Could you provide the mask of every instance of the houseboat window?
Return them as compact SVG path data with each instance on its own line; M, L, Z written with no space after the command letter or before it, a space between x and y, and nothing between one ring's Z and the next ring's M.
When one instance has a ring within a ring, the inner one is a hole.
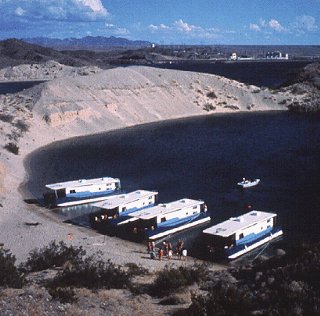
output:
M76 191L74 190L70 190L70 193L76 193Z
M271 221L271 219L269 219L268 218L267 223L270 223Z
M193 209L197 209L197 206L194 206Z
M149 199L150 201L152 198L152 196L150 196Z
M149 205L152 204L152 201L149 201Z
M244 238L244 234L242 233L239 234L239 239L240 239Z
M161 223L166 221L166 218L164 217L162 218L161 219Z
M198 212L194 211L193 214L196 214Z

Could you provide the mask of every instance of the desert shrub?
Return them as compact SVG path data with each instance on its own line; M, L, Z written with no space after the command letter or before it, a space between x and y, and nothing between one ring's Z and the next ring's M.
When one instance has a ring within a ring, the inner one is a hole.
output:
M28 271L39 271L55 267L59 267L63 266L67 261L72 265L82 261L82 257L87 253L80 247L67 246L62 240L58 243L52 241L49 245L40 249L37 248L31 251L27 260L24 266Z
M225 105L224 108L228 108L234 110L239 110L240 108L238 106L234 105Z
M72 303L76 301L77 301L77 297L76 297L74 289L70 287L64 287L66 288L60 287L53 287L55 288L50 288L48 292L52 297L55 300L57 300L61 302L62 303Z
M14 124L16 128L22 132L27 132L29 129L29 125L25 122L21 120L19 120Z
M90 289L98 289L103 288L108 289L115 288L117 289L130 287L131 283L131 276L119 267L109 261L105 262L92 257L90 257L68 269L65 269L56 276L52 281L48 283L48 288L67 287L75 287L79 288L82 287Z
M0 120L4 122L11 123L14 117L12 115L3 113L0 113Z
M217 108L210 103L206 103L205 105L204 103L203 109L207 111L214 110Z
M17 268L15 265L16 257L10 253L9 250L4 249L0 249L0 286L7 287L21 288L24 282L24 279L22 274Z
M144 275L148 273L148 269L145 268L140 265L138 265L135 263L128 263L124 265L128 268L127 273L131 276L133 276Z
M246 293L239 290L235 287L223 286L219 285L212 288L207 295L200 295L192 297L192 303L188 309L185 313L185 315L195 316L202 315L229 315L238 316L249 315L252 308L251 305L251 300L246 294Z
M207 93L207 97L214 99L217 98L217 97L214 91L209 92Z
M7 150L12 153L16 155L18 155L19 151L19 148L15 143L11 142L7 144L3 147Z
M207 275L208 271L206 265L199 265L195 264L195 265L191 267L187 267L183 266L176 268L166 266L163 270L159 272L154 282L150 287L150 291L152 295L158 296L162 296L167 295L180 288L184 286L187 286L204 279Z

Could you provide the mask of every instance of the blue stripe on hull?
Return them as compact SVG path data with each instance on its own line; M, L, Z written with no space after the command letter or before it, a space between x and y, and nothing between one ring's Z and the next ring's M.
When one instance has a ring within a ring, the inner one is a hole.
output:
M74 202L92 198L93 199L95 198L107 196L113 193L118 190L107 190L109 191L90 192L84 192L72 194L72 196L67 196L62 198L58 198L56 201L56 203L57 205L66 203L70 202Z
M174 219L158 224L158 227L154 230L146 230L144 235L148 238L170 230L193 222L204 218L209 217L208 213L198 213L198 214L186 217L187 218L179 219Z
M251 238L251 240L245 243L242 243L235 246L227 250L225 250L226 257L229 257L236 254L237 253L246 249L246 247L249 247L261 241L272 234L276 234L277 232L281 231L281 227L278 227L274 228L268 229L258 234L256 234L256 238Z

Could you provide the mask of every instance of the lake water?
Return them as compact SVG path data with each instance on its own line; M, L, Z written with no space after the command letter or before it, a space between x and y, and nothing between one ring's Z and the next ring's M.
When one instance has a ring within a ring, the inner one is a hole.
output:
M319 239L318 234L320 222L320 132L319 115L307 115L282 112L216 115L148 124L92 136L72 139L50 145L45 152L42 148L33 154L30 158L31 177L27 185L34 196L41 197L45 184L66 180L106 176L119 177L126 192L139 189L154 190L159 191L159 202L167 202L185 197L204 200L207 204L214 224L247 211L247 206L252 205L254 209L268 211L277 213L285 233L284 242L295 243L304 240ZM249 178L260 178L261 182L257 187L242 191L235 184L245 176ZM181 236L190 241L191 249L196 249L201 236L202 228ZM78 215L66 212L66 219ZM44 182L38 182L42 177Z
M222 76L248 84L256 85L261 87L263 86L273 88L275 88L285 83L292 78L291 77L310 62L304 61L243 61L226 63L226 62L191 62L182 62L166 63L157 65L157 67L169 69L175 69L189 71L193 71L213 74Z
M0 94L15 93L32 87L45 81L20 81L18 82L1 82L0 85Z

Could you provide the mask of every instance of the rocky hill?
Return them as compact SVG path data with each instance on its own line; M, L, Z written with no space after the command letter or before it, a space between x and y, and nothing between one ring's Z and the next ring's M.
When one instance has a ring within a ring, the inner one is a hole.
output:
M288 103L288 108L293 111L300 112L311 112L320 111L320 63L314 63L308 65L298 74L291 80L288 87L281 89L284 91L289 91L295 96L299 96L300 101L295 101L289 104Z

